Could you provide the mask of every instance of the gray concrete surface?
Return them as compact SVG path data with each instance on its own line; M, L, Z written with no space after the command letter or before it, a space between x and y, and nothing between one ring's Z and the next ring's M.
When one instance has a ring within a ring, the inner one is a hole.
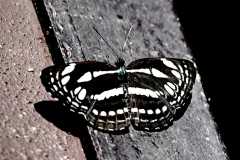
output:
M34 108L34 104L42 100L47 100L51 98L47 95L41 84L39 76L41 69L53 63L52 62L51 57L38 21L32 2L28 0L0 0L0 160L76 160L85 159L83 151L79 139L67 133L60 130L39 115Z
M190 50L186 45L184 38L180 29L180 24L172 9L172 1L162 0L157 0L141 1L137 0L121 1L103 1L83 0L79 1L75 0L70 1L62 0L57 1L51 0L44 0L45 5L49 15L64 58L65 62L85 60L80 48L80 40L87 60L93 60L114 62L114 57L110 54L111 50L107 47L91 28L93 24L101 33L115 48L120 49L124 42L124 38L131 25L134 25L134 30L130 37L130 39L125 51L121 55L128 63L138 58L163 56L185 58L191 58ZM160 132L153 133L141 132L130 129L130 133L122 135L112 135L96 131L91 128L89 130L97 155L98 159L129 159L133 160L136 159L149 160L153 159L166 160L178 160L223 160L228 158L224 151L224 147L216 130L216 127L212 117L209 112L209 107L200 82L200 76L198 75L194 86L192 102L184 116L171 127L167 130Z

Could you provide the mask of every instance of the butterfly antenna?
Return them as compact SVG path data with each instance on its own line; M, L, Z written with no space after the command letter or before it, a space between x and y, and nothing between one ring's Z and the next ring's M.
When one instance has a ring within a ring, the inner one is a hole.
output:
M98 31L94 26L92 27L93 29L101 38L112 51L113 55L118 59L120 58L115 50L105 39Z
M85 62L87 60L85 54L83 50L82 43L82 41L77 37L80 47L82 55L82 57L84 60Z
M122 47L122 52L124 52L124 48L126 47L127 43L127 42L129 39L129 37L133 27L133 25L132 25L129 30L125 38L125 41Z

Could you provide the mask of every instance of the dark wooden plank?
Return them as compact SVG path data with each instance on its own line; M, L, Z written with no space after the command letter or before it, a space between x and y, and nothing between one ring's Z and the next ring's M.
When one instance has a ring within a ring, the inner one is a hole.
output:
M120 53L127 63L139 58L163 56L185 58L191 58L190 51L187 47L180 29L180 24L172 9L172 1L162 0L157 0L141 1L137 0L127 1L115 1L71 0L73 1L61 0L57 1L51 0L44 0L44 3L50 17L55 34L65 62L76 61L81 61L85 59L92 60L115 62L110 50L97 35L91 27L95 26L114 48L120 49L124 42L125 36L132 24L133 26L133 32L130 36L129 42L124 53ZM140 131L136 131L131 128L129 134L117 135L113 135L100 132L89 128L89 132L97 154L97 159L132 159L142 159L146 160L157 159L197 159L201 160L210 159L216 159L221 160L226 159L226 155L223 150L224 146L221 142L218 136L213 119L209 112L208 104L202 88L199 75L198 75L194 86L192 102L184 116L171 127L167 130L161 132L149 133ZM81 51L81 45L85 54L83 55ZM82 144L83 146L88 144Z

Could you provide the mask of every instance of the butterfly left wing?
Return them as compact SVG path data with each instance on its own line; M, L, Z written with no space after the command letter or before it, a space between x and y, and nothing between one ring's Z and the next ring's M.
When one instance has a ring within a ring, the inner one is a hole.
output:
M131 122L134 128L140 130L157 131L162 130L170 126L174 120L176 120L180 118L186 110L191 101L191 92L195 79L196 73L194 65L191 61L182 59L168 58L146 58L137 60L131 63L127 66L128 82L128 91L130 99L131 105Z
M117 72L116 68L109 64L103 62L89 61L83 61L85 62L72 63L62 66L51 66L47 68L42 71L41 80L47 91L51 93L53 97L57 98L62 102L64 106L68 107L70 111L76 112L83 115L90 125L98 129L105 131L114 131L125 130L129 125L129 114L126 105L125 98L125 94L123 86L121 86L122 82L118 80Z

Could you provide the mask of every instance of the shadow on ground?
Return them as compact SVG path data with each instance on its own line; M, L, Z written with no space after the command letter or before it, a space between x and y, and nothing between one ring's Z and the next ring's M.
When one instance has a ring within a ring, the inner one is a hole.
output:
M35 103L34 106L35 110L43 117L48 121L52 123L57 127L62 130L74 136L79 137L86 157L88 159L97 159L96 156L95 150L91 141L91 137L89 136L87 127L86 126L86 122L84 118L67 110L62 106L60 102L56 101L40 101L42 102Z
M35 104L34 105L35 109L40 115L60 129L72 135L80 138L82 134L84 134L85 131L87 131L86 124L85 120L82 117L72 113L67 110L65 110L63 106L57 101L42 101Z

